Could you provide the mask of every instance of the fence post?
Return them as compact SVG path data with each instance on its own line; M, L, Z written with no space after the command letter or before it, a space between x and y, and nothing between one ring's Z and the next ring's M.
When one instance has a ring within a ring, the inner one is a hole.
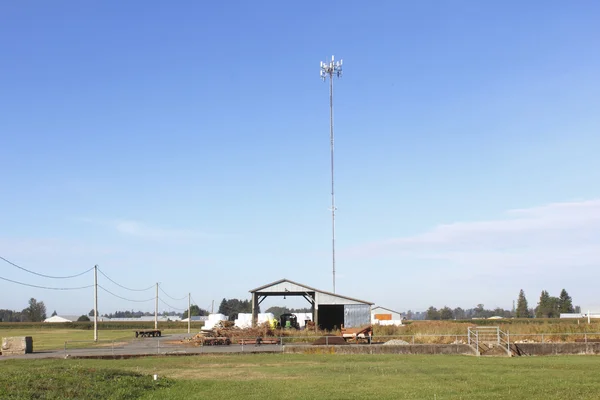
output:
M542 337L541 342L542 343L544 343L544 335L542 332L541 339Z
M326 335L325 338L326 336L326 345L328 346L329 345L328 342L328 337L330 336Z
M160 354L160 339L158 339L157 342L157 354Z
M584 334L584 340L587 346L587 334L588 333Z
M412 335L412 345L416 344L415 343L415 335Z
M67 341L65 341L64 344L64 348L65 358L67 354Z

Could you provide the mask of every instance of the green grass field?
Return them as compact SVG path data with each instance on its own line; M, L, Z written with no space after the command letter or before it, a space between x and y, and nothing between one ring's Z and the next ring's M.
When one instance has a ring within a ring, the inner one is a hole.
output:
M74 399L78 398L95 399L206 399L217 400L274 398L281 399L528 399L598 399L600 395L600 357L586 356L492 358L461 356L409 356L383 355L377 356L264 354L260 355L195 356L183 357L157 357L122 360L7 360L0 362L0 399ZM152 380L152 374L160 375L157 383Z
M25 336L32 336L34 351L52 350L64 348L64 341L94 341L93 331L74 329L40 329L28 328L26 329L0 329L0 337ZM121 340L134 338L134 329L123 329L121 330L98 330L98 337L101 342L97 345L103 345L102 341L107 340ZM175 333L186 333L188 329L169 329L162 331L164 335ZM91 347L96 344L89 342L87 343L77 343L77 348Z

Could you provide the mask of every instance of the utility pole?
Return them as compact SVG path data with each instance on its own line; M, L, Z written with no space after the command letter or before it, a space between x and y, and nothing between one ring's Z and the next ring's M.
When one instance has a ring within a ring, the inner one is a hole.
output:
M158 328L158 285L160 284L156 283L156 288L155 307L155 324L154 329L157 330Z
M342 66L343 60L338 61L336 62L333 55L330 62L321 62L320 71L321 80L325 81L329 76L330 82L330 142L331 164L331 201L332 223L332 261L333 293L335 293L335 213L336 209L335 205L334 184L334 139L333 116L333 79L334 75L339 78L342 74Z
M214 300L212 300L211 313L212 314L214 314Z
M97 265L95 265L94 268L94 341L96 342L98 339L98 290L97 269Z
M191 293L188 293L188 335L191 331Z

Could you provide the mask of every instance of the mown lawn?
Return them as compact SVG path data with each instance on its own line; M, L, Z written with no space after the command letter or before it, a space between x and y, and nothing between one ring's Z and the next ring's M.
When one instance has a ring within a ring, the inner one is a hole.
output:
M92 342L94 338L93 331L89 330L71 329L30 329L0 329L0 338L5 337L32 336L34 351L52 350L64 348L64 341L85 341L81 343L77 343L76 347L81 348L95 346ZM97 345L103 345L102 341L109 340L129 340L134 338L134 329L126 329L124 330L98 330L98 337L100 341ZM180 329L173 329L171 330L163 330L164 335L175 333L184 333L188 330Z
M182 398L219 400L276 398L281 399L558 399L596 399L600 397L600 357L588 356L492 358L463 356L331 355L305 355L264 354L260 355L227 355L175 357L155 357L124 360L7 360L0 362L0 398L15 399L43 398L176 399ZM158 382L152 381L152 374L159 374Z

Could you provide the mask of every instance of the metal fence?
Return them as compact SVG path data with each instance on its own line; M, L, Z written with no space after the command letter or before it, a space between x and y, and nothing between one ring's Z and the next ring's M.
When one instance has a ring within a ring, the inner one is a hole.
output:
M320 344L328 346L339 344L342 336L285 336L264 338L262 342L255 337L230 338L231 344L207 345L189 339L193 335L171 335L153 338L123 339L90 341L65 341L63 351L65 356L120 356L186 354L211 353L277 352L282 352L285 346L293 345L306 346L313 345L318 339ZM437 334L417 334L413 335L397 335L375 336L363 339L362 346L382 345L422 345L439 344L474 345L473 340L474 336L465 335ZM500 339L502 346L509 346L514 343L571 343L578 342L585 343L600 342L600 332L574 333L555 333L515 334L502 332Z

